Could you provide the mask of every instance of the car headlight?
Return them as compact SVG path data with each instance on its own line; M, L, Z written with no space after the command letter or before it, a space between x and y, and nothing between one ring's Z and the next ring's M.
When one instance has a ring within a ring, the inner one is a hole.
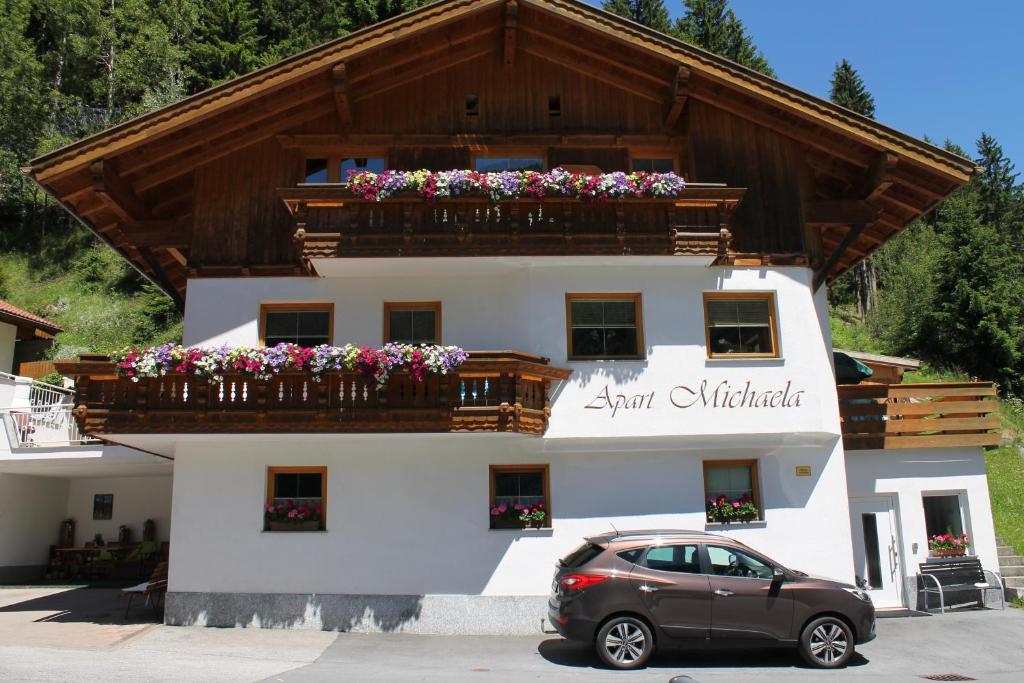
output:
M869 593L859 588L845 587L843 589L852 595L859 600L866 603L870 604L872 601Z

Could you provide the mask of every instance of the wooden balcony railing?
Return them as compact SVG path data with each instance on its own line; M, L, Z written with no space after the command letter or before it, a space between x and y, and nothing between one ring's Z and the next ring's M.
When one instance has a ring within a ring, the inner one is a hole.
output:
M713 185L689 186L675 199L624 199L601 201L582 201L574 198L552 197L540 202L529 198L492 203L482 197L463 197L429 203L417 195L399 195L378 202L355 198L344 184L306 184L277 191L295 219L295 243L304 262L315 258L401 256L583 255L694 255L723 259L730 248L729 220L746 189Z
M987 381L962 383L878 384L840 385L838 389L844 446L847 450L971 446L996 447L1000 442L997 392L995 386Z
M536 435L545 433L550 412L548 393L550 381L568 378L570 370L549 366L547 358L511 351L475 351L455 373L415 382L405 373L392 373L385 387L378 391L374 379L352 372L327 372L318 383L303 373L282 374L266 381L246 376L225 376L221 383L177 374L135 382L115 376L113 366L107 359L57 362L58 371L75 378L77 391L75 413L83 432L90 435L154 433L208 434L289 432L294 433L399 432L509 432Z

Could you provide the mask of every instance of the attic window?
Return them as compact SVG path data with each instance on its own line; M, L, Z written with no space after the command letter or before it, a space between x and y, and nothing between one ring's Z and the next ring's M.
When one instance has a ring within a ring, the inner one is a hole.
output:
M310 183L323 183L328 181L328 159L307 159L305 163L305 182Z
M560 94L554 94L548 96L548 110L549 116L560 116L561 112Z
M465 100L465 108L467 116L479 116L479 96L475 94L467 94Z

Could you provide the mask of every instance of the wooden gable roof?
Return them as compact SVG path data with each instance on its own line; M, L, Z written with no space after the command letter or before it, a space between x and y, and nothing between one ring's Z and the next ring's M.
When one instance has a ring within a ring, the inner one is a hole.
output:
M972 162L702 50L576 0L444 0L353 33L119 125L33 160L26 171L63 205L180 302L184 295L192 214L192 174L201 167L236 150L325 117L335 117L343 129L358 101L495 52L512 68L519 50L662 106L665 132L673 132L688 99L698 100L801 143L814 174L813 193L804 203L804 219L820 233L819 253L815 255L823 279L836 277L968 180L976 170ZM288 267L253 268L253 273L284 274Z

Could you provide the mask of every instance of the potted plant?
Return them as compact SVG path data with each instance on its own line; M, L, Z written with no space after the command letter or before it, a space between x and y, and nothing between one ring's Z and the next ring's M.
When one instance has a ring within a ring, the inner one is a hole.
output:
M725 495L708 498L706 512L707 521L713 523L748 522L758 519L759 511L749 494L745 494L738 498L729 500Z
M490 508L490 529L506 529L543 528L548 515L543 500L531 506L520 503L501 503Z
M967 534L956 535L949 533L932 536L928 541L929 553L932 557L961 557L965 555L967 550L971 546Z
M285 500L280 502L266 504L264 508L265 530L274 531L315 531L321 529L322 517L322 507L320 502L301 502L297 503L293 500Z

